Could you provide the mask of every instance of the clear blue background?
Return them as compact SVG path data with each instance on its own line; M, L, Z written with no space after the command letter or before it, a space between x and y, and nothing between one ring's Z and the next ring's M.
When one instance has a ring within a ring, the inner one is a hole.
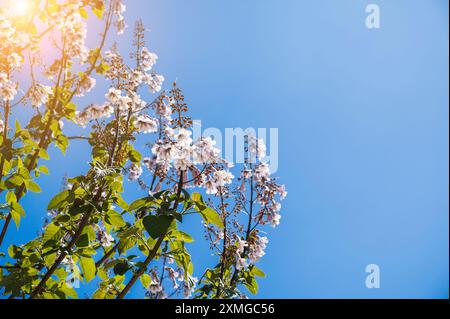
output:
M255 1L181 0L148 1L128 0L126 17L130 28L118 40L120 49L128 52L134 20L141 17L148 29L148 46L160 56L156 67L169 82L176 79L185 92L193 118L203 120L203 127L269 127L279 128L279 169L277 173L288 188L288 198L283 202L281 227L271 231L267 254L258 265L269 275L260 281L260 298L448 298L449 289L448 150L448 55L448 0L391 0L387 1L327 0L291 1L259 0ZM75 141L65 158L52 147L52 176L39 179L45 194L28 194L24 200L28 216L24 220L19 234L12 225L5 247L14 242L25 242L33 237L42 222L47 201L59 188L64 172L72 176L86 171L89 154L85 142ZM214 265L196 219L185 226L196 234L197 243L191 248L199 277L202 268ZM370 3L379 4L381 11L381 29L371 31L365 27L365 6ZM381 269L381 289L365 289L365 265L377 263ZM96 101L104 96L102 86L87 98ZM129 297L141 297L144 290L137 284ZM138 189L132 184L126 198L136 198ZM95 39L97 32L92 31L90 38Z

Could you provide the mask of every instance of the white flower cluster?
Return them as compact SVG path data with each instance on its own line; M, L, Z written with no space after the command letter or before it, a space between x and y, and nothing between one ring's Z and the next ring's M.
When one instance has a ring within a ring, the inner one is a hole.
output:
M189 298L195 290L196 286L198 282L198 279L188 274L188 279L183 282L183 295L185 299Z
M31 40L32 40L29 34L24 32L18 31L13 25L12 21L14 21L15 17L9 17L7 13L2 11L2 8L0 8L0 52L14 52L16 48L22 48L30 44Z
M23 57L19 53L21 52L22 48L30 44L31 40L29 34L19 31L13 25L14 17L9 17L7 13L0 7L0 99L3 101L10 101L14 99L17 94L18 87L16 83L11 80L10 75L13 71L21 68L24 61Z
M246 247L248 247L248 243L244 240L242 239L238 236L236 236L236 239L235 244L237 248L236 251L236 266L237 270L240 270L245 269L248 267L248 263L246 259L241 257Z
M91 104L87 107L81 112L77 111L76 116L74 120L75 123L83 127L85 127L90 120L95 120L104 117L108 117L113 113L113 109L109 104L105 103L105 104L98 105L100 104Z
M165 267L165 269L168 273L169 277L171 280L173 284L173 289L175 289L175 290L179 288L179 283L183 282L184 281L184 277L182 272L180 271L175 271L173 268L169 267Z
M61 264L67 266L71 268L75 266L75 263L72 256L70 255L66 255L62 261ZM60 254L60 252L58 252L57 255L58 257Z
M225 186L232 183L234 176L231 172L223 170L218 170L213 173L204 184L204 185L206 189L206 193L209 194L214 195L218 193L218 188L221 187Z
M242 270L247 268L250 263L254 264L261 258L265 255L265 251L268 241L267 237L261 237L257 236L253 238L248 242L244 240L237 236L235 240L236 252L236 266L237 270ZM245 257L241 257L246 247L248 250L248 256L249 262Z
M139 115L134 122L134 125L138 132L143 133L153 133L157 131L158 129L158 120L151 117L147 115Z
M266 218L265 220L261 219L261 223L270 223L272 227L278 226L280 222L281 216L279 213L281 209L281 203L277 199L277 195L281 201L287 196L287 193L284 185L281 185L274 182L270 176L270 171L268 165L265 163L259 163L254 170L254 177L258 187L259 191L258 190L257 200L261 205L262 209L259 214L265 214Z
M194 142L191 137L192 133L191 131L181 128L175 131L167 127L165 132L170 140L158 141L152 148L152 152L155 156L155 161L159 168L167 172L172 166L179 171L186 171L190 170L195 178L197 179L196 183L200 186L206 188L208 194L216 194L219 188L231 183L234 177L232 173L227 170L215 170L209 177L201 176L199 171L195 165L203 165L215 163L222 163L225 161L219 157L220 150L214 146L215 142L210 137L202 138Z
M83 6L83 1L77 1L70 1L62 6L60 10L52 14L52 18L58 30L65 36L66 50L66 54L71 57L78 57L82 63L88 60L89 51L85 44L87 32L87 25L80 13L80 10Z
M105 95L106 100L104 104L100 105L90 105L82 111L77 111L75 121L80 126L85 127L89 122L103 117L107 118L116 112L120 116L136 115L133 123L138 133L152 133L157 131L159 123L158 120L146 114L138 114L146 108L147 104L137 92L138 88L143 84L147 85L152 93L160 92L164 78L154 72L146 73L151 70L157 59L156 54L150 52L144 47L141 51L141 57L139 60L139 65L135 70L130 71L123 66L122 59L116 52L109 51L105 54L109 62L109 68L106 75L109 79L120 78L126 83L126 87L122 89L111 87ZM91 78L84 78L79 86L79 94L83 94L91 90L95 83L95 79ZM156 110L156 114L166 119L170 119L171 112L169 103L161 103Z
M143 170L141 166L142 165L136 164L132 164L129 169L129 174L128 178L131 182L131 180L137 180L142 174Z
M152 67L156 64L158 57L155 53L150 52L147 48L144 47L142 50L141 55L141 66L144 71L148 71L152 69Z
M75 96L79 97L83 97L85 94L89 92L95 87L96 83L96 79L91 77L83 77L80 81L76 89L76 93Z
M257 236L255 240L249 245L249 251L248 255L251 263L253 264L255 263L261 258L265 255L265 251L264 251L268 242L268 241L267 237L261 237Z
M114 13L116 17L114 24L117 30L118 34L123 34L124 31L127 26L124 19L123 14L126 10L126 7L121 0L113 0L115 1L113 9L114 9Z
M0 72L0 97L4 102L13 100L17 93L17 84L9 80L7 74L5 73Z
M42 105L47 103L49 99L49 97L52 93L52 89L50 86L46 86L38 83L35 83L31 88L29 92L29 96L31 101L31 105L35 107L39 107Z
M102 230L103 231L99 231L97 235L98 237L98 239L102 246L106 248L111 246L114 242L115 241L113 237L108 233L107 232Z
M261 207L255 219L262 224L269 224L273 227L279 226L281 216L279 213L281 209L281 205L279 201L283 200L287 195L286 189L284 185L276 183L275 179L271 177L271 174L269 166L266 162L262 161L265 156L266 147L262 139L257 139L250 136L248 150L250 154L256 156L261 160L256 164L250 168L247 167L242 170L241 176L242 182L241 191L245 191L246 188L245 183L251 178L253 179L256 185L257 193L257 201Z
M249 152L251 157L258 157L260 160L265 158L266 156L266 146L264 140L261 138L257 139L257 138L253 136L249 136L248 143L248 150Z
M114 237L107 232L104 228L104 227L96 223L95 228L97 232L97 239L101 245L102 247L106 248L111 246L115 241ZM112 209L115 207L113 206L110 208Z
M150 284L148 288L148 293L153 294L151 295L160 294L163 292L163 288L159 280L158 276L156 272L156 269L152 269L150 272L151 283Z

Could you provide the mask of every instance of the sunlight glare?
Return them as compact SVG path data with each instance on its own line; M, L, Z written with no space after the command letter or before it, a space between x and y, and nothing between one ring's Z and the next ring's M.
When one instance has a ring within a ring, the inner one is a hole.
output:
M10 3L10 8L11 14L18 16L22 16L27 14L30 9L31 5L29 0L11 0Z

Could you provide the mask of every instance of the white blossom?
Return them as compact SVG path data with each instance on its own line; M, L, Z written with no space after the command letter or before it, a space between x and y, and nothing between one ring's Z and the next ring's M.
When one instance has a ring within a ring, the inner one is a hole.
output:
M12 68L20 68L21 65L23 61L23 59L20 55L15 52L11 53L12 54L7 55L7 62L11 69Z
M218 191L216 183L210 178L205 182L203 186L206 188L206 193L212 195L218 194L217 193Z
M0 96L3 101L12 101L17 93L17 84L13 82L9 81L4 83L3 83L1 87L0 88Z
M136 164L132 164L129 170L129 174L128 179L131 180L135 180L139 178L142 174L143 170L141 166L141 165Z
M190 276L192 275L188 275L188 279L187 280L183 282L183 292L184 298L189 298L194 291L198 281L199 280L195 277Z
M249 266L247 260L244 258L239 258L241 257L237 258L236 269L239 270L245 269Z
M115 0L114 11L115 16L116 14L116 20L114 23L115 26L119 35L122 34L127 26L124 19L123 14L126 10L126 7L121 0Z
M214 146L216 143L216 141L212 140L211 137L206 137L198 140L194 145L195 146L193 156L194 163L201 164L210 163L217 159L220 152L220 150Z
M107 94L105 95L106 99L110 101L112 105L113 104L117 104L118 101L121 96L122 93L121 90L116 89L114 88L110 88Z
M236 235L237 251L240 255L241 254L244 252L245 247L249 246L248 245L248 243L244 240L237 236Z
M179 273L172 268L170 267L168 267L164 268L168 271L169 277L172 281L173 285L173 289L178 289L179 285L177 281L177 280L179 277Z
M152 153L156 155L157 156L157 160L160 164L160 162L168 161L172 161L176 154L176 150L174 146L170 144L159 143L155 143L155 144L152 148Z
M271 226L274 228L280 224L281 215L277 213L273 213L275 214L269 215L269 221L271 222Z
M141 55L141 65L144 70L147 71L151 70L154 64L156 64L158 57L155 53L149 52L147 48L144 47L142 50Z
M260 159L263 159L266 155L266 146L263 139L261 138L258 139L253 136L249 136L248 148L249 152L252 156L256 156Z
M49 99L49 97L52 93L52 88L49 86L47 86L37 83L36 84L32 86L29 93L31 101L32 106L36 107L40 107L42 105L47 103Z
M102 246L106 248L106 247L110 247L115 240L114 239L111 235L106 232L102 230L98 232L98 238Z
M159 92L162 88L162 85L164 81L164 77L155 73L150 73L152 74L145 74L143 78L143 80L149 87L149 89L151 93L155 93Z
M228 171L220 170L213 173L216 185L222 187L226 185L227 184L231 184L234 177L232 173Z
M141 115L137 117L138 118L134 121L134 125L138 131L138 132L143 133L152 133L157 131L158 129L158 120L155 119L147 115Z
M91 77L84 77L79 83L75 96L80 97L84 96L87 92L88 93L95 87L96 83L96 79Z
M255 241L255 242L250 245L249 246L249 253L248 255L250 260L253 264L255 263L266 254L265 253L264 251L268 242L268 241L267 237L258 237Z
M254 171L254 175L257 181L264 181L269 179L270 175L270 171L269 167L267 163L260 163L255 167Z

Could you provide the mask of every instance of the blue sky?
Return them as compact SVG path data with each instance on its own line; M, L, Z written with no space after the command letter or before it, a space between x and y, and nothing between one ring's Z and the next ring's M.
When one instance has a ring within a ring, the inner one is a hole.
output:
M287 186L289 194L284 202L281 227L269 231L270 241L265 256L258 265L269 275L260 281L260 298L449 298L448 146L448 84L448 1L430 0L347 0L259 1L163 0L140 1L128 0L126 17L131 27L139 16L151 31L147 36L149 48L160 56L156 67L169 82L177 79L185 94L193 119L201 119L204 127L231 128L279 128L279 177ZM18 234L12 226L5 245L33 238L44 214L46 203L58 189L63 174L76 175L86 170L89 158L88 147L82 142L73 142L66 158L52 148L52 176L40 178L45 193L39 195L29 194L24 199L27 215ZM202 244L201 232L197 232L197 241L191 250L199 272L203 266L214 266L206 244ZM365 285L365 266L372 263L379 264L381 272L381 288L368 290ZM365 28L365 6L370 3L378 4L381 11L381 29ZM127 53L132 27L119 39L119 47ZM138 195L136 186L128 186L128 199ZM104 96L100 86L91 97L93 101ZM185 225L192 230L200 228L198 219ZM137 285L130 296L142 297L142 289Z

